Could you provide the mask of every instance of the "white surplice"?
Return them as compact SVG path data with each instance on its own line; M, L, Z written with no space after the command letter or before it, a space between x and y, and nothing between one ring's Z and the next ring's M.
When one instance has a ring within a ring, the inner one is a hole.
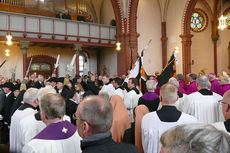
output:
M125 89L123 90L119 88L118 87L115 91L114 95L119 95L122 99L123 100L124 100L127 93L127 91Z
M37 110L30 107L27 108L23 110L16 110L11 119L10 134L10 152L21 152L21 148L22 149L18 142L22 139L22 135L21 135L22 133L20 125L20 121L25 118L38 112L37 111ZM27 105L29 105L28 103Z
M128 112L130 117L131 122L134 122L133 113L133 109L138 105L138 101L139 99L142 95L142 94L140 91L138 95L134 90L132 90L130 91L126 94L125 99L124 101Z
M176 122L162 122L159 118L156 112L152 112L147 114L143 117L141 126L142 132L142 144L144 151L144 153L159 153L161 149L161 147L160 138L163 133L169 129L178 125L193 123L197 123L198 122L196 118L187 114L183 113L181 115L178 121Z
M100 91L100 92L104 92L108 93L109 97L112 97L114 95L115 91L115 89L111 83L109 84L105 85L107 84L103 85L103 86L101 90Z
M183 112L184 112L193 116L197 118L200 122L205 123L213 123L221 121L224 121L223 112L222 114L222 109L221 105L218 104L218 101L222 99L222 96L218 95L220 94L213 93L213 95L203 95L200 93L198 91L187 96L184 102L183 108Z
M62 121L64 122L54 123L50 124L37 135L28 143L23 147L22 153L80 153L82 152L80 146L81 137L79 135L76 129L76 127L69 122L67 121Z
M35 115L31 115L26 118L20 121L20 126L22 135L20 140L18 140L18 146L19 144L22 149L26 143L27 144L33 137L34 137L46 127L46 125L41 121L43 120L37 120L35 117ZM70 121L70 117L66 115L65 115L63 120L65 120Z

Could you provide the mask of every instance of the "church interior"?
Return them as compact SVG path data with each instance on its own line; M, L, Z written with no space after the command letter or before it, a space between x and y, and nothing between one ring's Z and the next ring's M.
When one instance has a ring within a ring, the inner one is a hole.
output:
M53 153L86 152L152 153L196 152L225 153L230 151L230 29L230 0L0 0L0 145L0 152L21 152L25 153L36 152Z
M110 0L61 0L49 1L43 0L39 1L33 0L1 0L0 5L1 17L0 33L1 45L0 62L6 60L5 64L1 67L1 75L10 78L13 72L18 79L23 79L31 58L33 57L30 73L36 72L47 76L52 74L53 68L58 55L60 55L60 66L56 69L57 76L64 76L67 72L67 67L75 53L77 56L70 76L77 74L84 75L89 71L95 74L102 74L105 70L110 76L126 74L130 67L131 61L135 61L150 39L151 41L148 48L144 53L143 58L144 69L148 75L152 75L156 71L161 71L164 67L172 54L177 47L177 73L187 74L191 72L197 73L204 69L208 73L212 72L221 75L223 71L229 73L229 55L229 37L230 33L229 28L230 4L230 0L176 0L172 1L168 0ZM218 29L219 23L219 18L222 14L227 17L226 22L227 26L224 30ZM68 10L72 20L61 19L54 17L61 12L63 13ZM6 45L8 33L12 36L12 45ZM116 42L120 42L121 46L121 51L116 51Z

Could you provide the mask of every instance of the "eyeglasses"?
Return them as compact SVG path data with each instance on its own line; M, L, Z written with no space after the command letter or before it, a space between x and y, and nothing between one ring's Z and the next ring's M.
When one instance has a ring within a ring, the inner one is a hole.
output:
M228 105L226 112L227 110L227 113L230 109L230 105L225 102L224 102L221 100L217 102L221 105L226 104Z

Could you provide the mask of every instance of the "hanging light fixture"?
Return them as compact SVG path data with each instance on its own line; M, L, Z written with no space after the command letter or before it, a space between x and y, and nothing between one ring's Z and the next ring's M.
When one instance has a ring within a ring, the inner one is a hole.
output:
M6 35L7 40L6 43L8 46L12 45L12 37L9 33L8 35Z
M121 43L118 41L116 44L116 50L119 51L121 50Z
M227 25L226 21L227 17L225 17L224 18L223 13L219 19L219 24L218 29L221 29L223 31L227 26ZM221 3L221 11L222 13L223 4L222 0Z
M179 53L179 47L177 45L174 49L175 54L176 53Z

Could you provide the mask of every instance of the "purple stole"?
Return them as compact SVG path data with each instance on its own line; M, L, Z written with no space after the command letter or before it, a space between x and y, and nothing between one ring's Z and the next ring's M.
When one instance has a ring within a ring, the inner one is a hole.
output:
M215 79L211 81L211 87L210 91L217 93L219 93L219 92L218 89L219 91L219 86L220 86L218 82L219 81Z
M146 93L141 97L145 100L149 100L148 101L154 100L159 97L156 93L152 92L150 93Z
M61 140L70 138L71 136L75 134L76 130L76 127L74 125L67 121L61 121L63 122L53 123L49 125L44 129L36 136L32 139L36 139L53 140Z
M188 95L197 91L198 91L196 81L194 81L190 83L187 89L187 93Z

